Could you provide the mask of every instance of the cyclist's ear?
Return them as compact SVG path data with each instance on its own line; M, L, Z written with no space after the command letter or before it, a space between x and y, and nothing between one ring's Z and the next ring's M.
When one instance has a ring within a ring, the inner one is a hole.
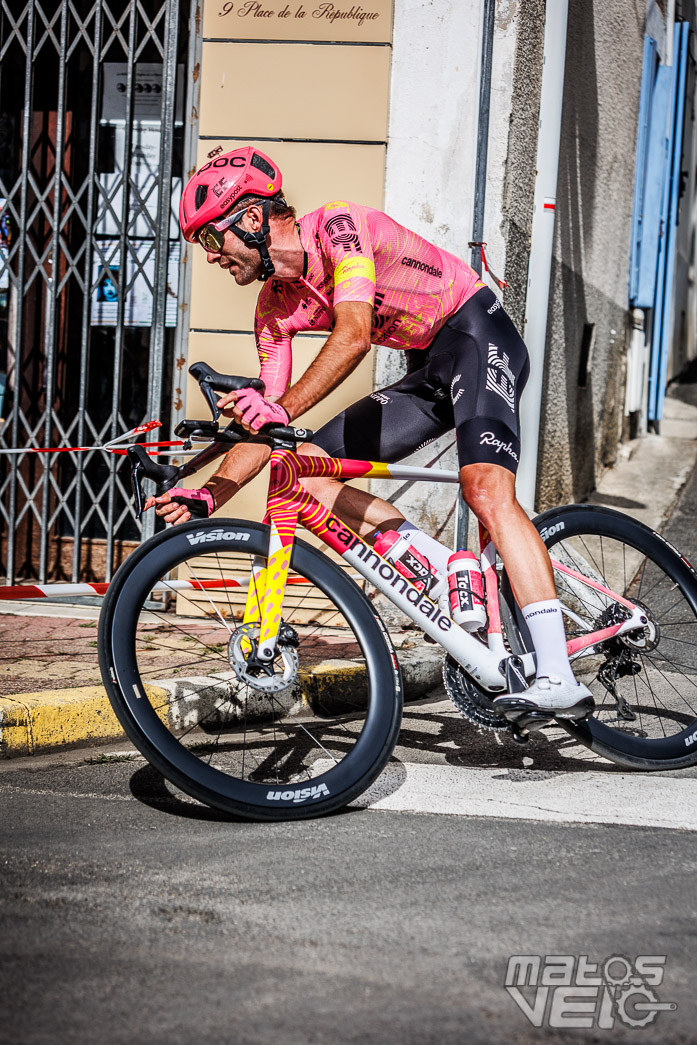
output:
M251 231L258 231L261 227L263 223L263 210L261 204L251 204L247 209L246 215L244 215L239 224L244 226L246 217L246 223Z

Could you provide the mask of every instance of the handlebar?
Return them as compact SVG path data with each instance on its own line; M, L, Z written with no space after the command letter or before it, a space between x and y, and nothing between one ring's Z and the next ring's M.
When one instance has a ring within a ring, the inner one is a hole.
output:
M221 412L216 403L217 397L214 391L223 392L239 391L247 387L257 390L263 395L265 391L265 383L259 378L249 378L237 376L220 374L204 362L198 362L189 367L189 373L197 380L211 411L214 421L219 417Z
M142 513L145 500L142 488L142 479L148 479L156 484L158 495L166 492L238 443L246 442L263 443L274 448L295 449L298 442L311 440L314 433L309 430L271 423L266 425L257 433L250 432L232 421L222 431L217 423L222 411L217 406L217 392L239 391L245 388L252 388L264 393L265 385L262 379L220 374L202 361L189 366L189 372L198 382L212 415L212 421L185 419L176 426L175 433L185 437L189 447L192 440L209 442L192 460L180 466L157 464L142 446L130 446L127 452L131 467L131 482L138 518Z

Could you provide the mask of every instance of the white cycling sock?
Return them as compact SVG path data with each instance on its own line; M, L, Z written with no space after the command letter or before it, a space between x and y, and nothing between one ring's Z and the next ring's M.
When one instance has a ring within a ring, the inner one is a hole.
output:
M412 523L407 520L398 528L398 533L409 541L435 568L442 577L447 571L448 560L452 552L436 540L425 533Z
M528 626L537 658L537 678L554 676L576 682L568 657L563 617L559 600L554 599L529 604L522 608L522 614Z

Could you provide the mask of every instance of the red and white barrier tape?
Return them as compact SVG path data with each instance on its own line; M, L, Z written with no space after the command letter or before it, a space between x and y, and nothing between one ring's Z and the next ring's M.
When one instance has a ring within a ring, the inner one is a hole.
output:
M26 600L53 597L78 596L104 596L109 585L105 582L86 583L31 584L0 587L0 600ZM217 580L175 580L158 582L152 587L152 591L169 591L174 592L188 590L203 591L232 588L246 590L249 585L249 579L222 578ZM311 583L302 577L290 577L286 583L290 585L307 585Z
M136 445L142 445L149 454L159 454L165 452L155 449L161 447L182 447L185 443L181 440L177 440L143 443L130 443L125 446L125 440L160 427L162 423L158 420L153 420L132 428L127 432L105 443L88 446L52 447L0 448L0 454L7 455L14 455L71 452L70 453L102 450L109 453L126 454L129 446Z

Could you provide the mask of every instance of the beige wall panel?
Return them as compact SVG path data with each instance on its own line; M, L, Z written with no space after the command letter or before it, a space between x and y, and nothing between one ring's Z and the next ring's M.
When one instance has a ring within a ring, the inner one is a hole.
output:
M189 335L189 365L201 359L220 372L255 376L258 372L258 360L252 335L197 333ZM294 422L297 427L306 426L315 430L346 406L372 391L373 353L369 354L341 386L320 403ZM264 515L268 485L268 471L264 470L217 515L261 520ZM297 336L293 343L293 380L297 380L316 356L324 343L324 338L315 336ZM187 376L186 417L208 418L208 409L195 380ZM186 481L188 487L200 487L215 469L215 464ZM313 543L319 543L304 534Z
M361 6L345 0L334 3L317 0L302 2L297 0L209 0L204 0L203 38L257 40L307 40L390 42L392 30L392 0L369 0ZM354 17L344 17L352 12Z
M391 49L387 47L361 46L203 43L199 135L253 137L262 127L265 137L386 141L389 79Z
M334 199L346 198L381 209L384 178L385 146L286 142L251 142L277 162L283 174L284 190L300 216ZM238 287L229 273L207 263L204 251L196 245L194 252L189 322L192 328L207 330L252 330L255 304L260 288L259 282L247 287ZM197 168L207 161L209 153L220 145L226 152L242 143L220 140L199 142Z

